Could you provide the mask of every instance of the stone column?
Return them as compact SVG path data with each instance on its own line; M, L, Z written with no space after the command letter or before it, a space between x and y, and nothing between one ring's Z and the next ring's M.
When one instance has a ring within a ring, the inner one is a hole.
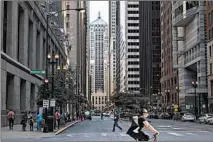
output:
M6 71L1 69L1 100L2 98L1 103L1 110L6 110L6 81L7 77L6 79L7 75L7 72ZM6 62L4 61L3 61L4 63Z
M6 40L7 44L7 51L6 51L9 56L17 60L17 53L18 37L18 1L14 1L12 2L8 2L8 13L7 30L7 42Z
M32 50L30 51L32 51L30 56L33 56L31 57L32 61L32 67L31 65L32 69L36 69L36 63L37 61L36 56L36 52L37 42L36 44L37 40L37 29L35 21L33 24L33 32L32 37L33 35L32 44Z
M20 26L21 26L20 35L20 53L22 54L19 54L20 58L20 61L23 65L28 66L27 64L28 56L28 39L30 38L27 38L31 35L28 36L29 24L29 20L28 11L26 10L24 10L24 15L21 19L22 23Z
M13 76L13 78L9 79L8 77L7 80L8 82L9 80L8 84L9 82L8 87L9 87L8 92L8 107L16 111L17 109L19 112L20 108L20 78L17 76Z
M21 105L20 103L22 109L20 110L23 111L29 111L30 109L29 105L30 101L30 82L26 81L25 82L24 87L23 89L22 87L20 88L24 90L21 90L21 95L20 93L21 97L22 100L21 101Z
M43 43L44 38L43 40L43 35L44 35L42 31L40 33L40 48L39 55L40 53L39 65L39 69L44 69L43 66L44 59L42 58L44 58L43 55L43 50L44 46L43 48L44 41Z

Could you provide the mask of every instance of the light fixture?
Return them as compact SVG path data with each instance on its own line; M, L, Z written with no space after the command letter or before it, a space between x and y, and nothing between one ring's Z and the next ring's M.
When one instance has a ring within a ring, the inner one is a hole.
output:
M57 54L55 54L55 59L59 59L59 55Z
M51 59L51 55L49 53L47 58L50 59Z
M65 70L67 70L67 67L65 66L62 68Z
M60 66L59 67L58 65L57 70L60 70Z

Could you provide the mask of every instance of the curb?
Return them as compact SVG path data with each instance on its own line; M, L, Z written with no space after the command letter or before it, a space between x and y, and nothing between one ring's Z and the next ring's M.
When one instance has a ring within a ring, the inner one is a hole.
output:
M61 133L70 127L74 125L79 122L81 122L81 120L77 120L79 121L76 121L70 124L59 130L54 134L57 135Z

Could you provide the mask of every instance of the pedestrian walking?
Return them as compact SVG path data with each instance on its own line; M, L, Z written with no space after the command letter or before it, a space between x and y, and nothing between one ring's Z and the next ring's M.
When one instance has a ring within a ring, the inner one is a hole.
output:
M9 125L9 129L12 130L13 130L14 121L15 117L15 114L11 108L10 111L9 111L7 116L8 116Z
M101 120L103 120L103 112L101 112Z
M30 131L33 131L34 120L32 116L31 115L29 123L30 127Z
M42 117L39 113L38 111L36 118L37 126L37 131L40 131L41 129L41 123L43 118Z
M122 128L118 125L119 117L119 115L115 114L114 117L114 121L112 133L113 132L115 131L115 127L118 127L122 132Z
M25 112L25 113L22 117L21 123L20 123L22 126L22 131L26 131L26 128L28 119L27 112Z
M56 110L55 115L55 123L56 121L55 126L56 128L56 122L59 130L60 122L60 112L59 114L58 110Z

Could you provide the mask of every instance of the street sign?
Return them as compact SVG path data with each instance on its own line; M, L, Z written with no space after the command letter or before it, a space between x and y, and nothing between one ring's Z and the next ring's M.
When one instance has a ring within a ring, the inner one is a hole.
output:
M173 110L176 112L178 112L178 109Z
M55 107L55 100L50 100L50 107Z
M176 105L175 103L174 108L177 109L178 107L177 103Z
M31 70L30 73L33 74L45 74L45 71L43 70Z
M43 100L43 106L44 108L48 108L49 106L49 100Z

